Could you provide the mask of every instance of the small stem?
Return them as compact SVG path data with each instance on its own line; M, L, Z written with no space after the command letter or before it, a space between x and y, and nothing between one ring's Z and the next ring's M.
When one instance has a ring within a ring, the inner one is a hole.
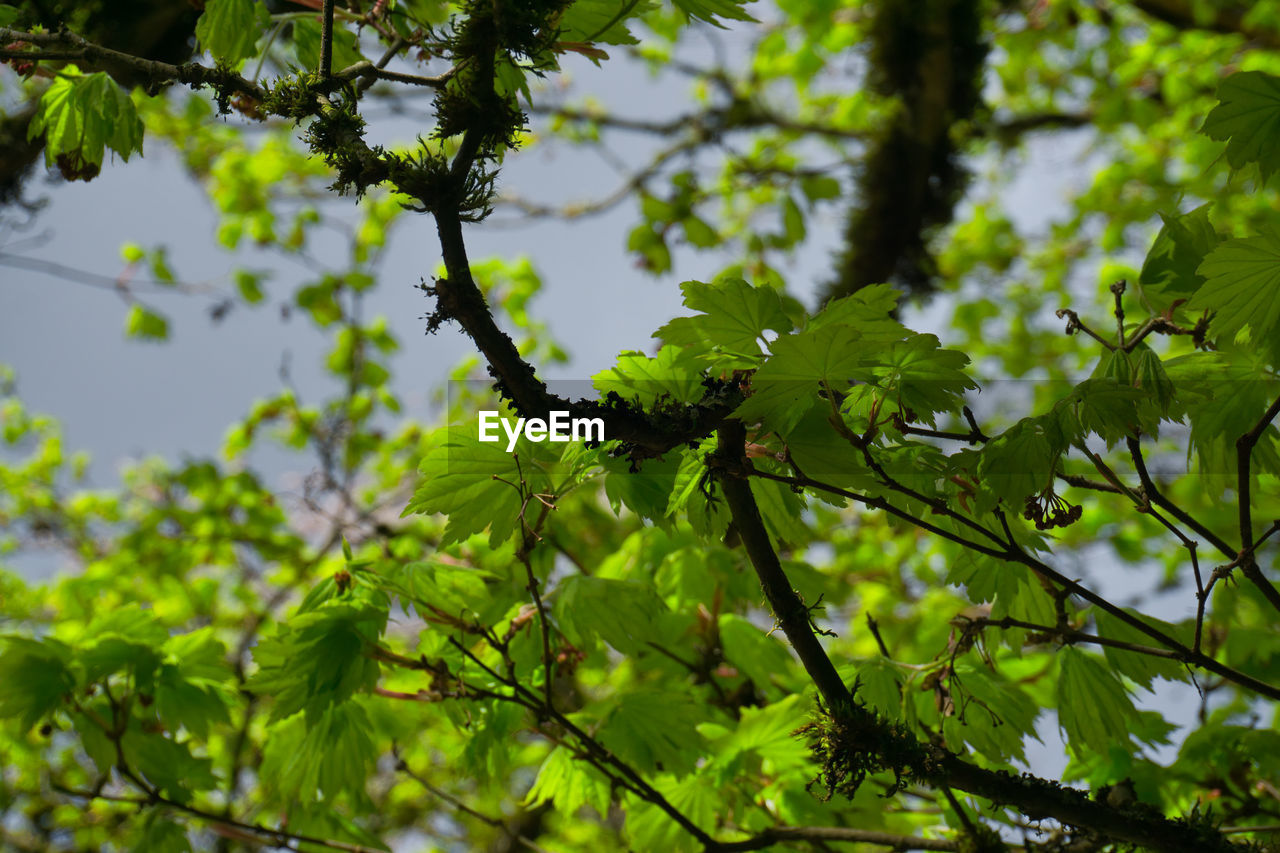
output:
M334 0L323 0L322 11L322 33L319 74L325 79L331 77L332 65L334 15Z

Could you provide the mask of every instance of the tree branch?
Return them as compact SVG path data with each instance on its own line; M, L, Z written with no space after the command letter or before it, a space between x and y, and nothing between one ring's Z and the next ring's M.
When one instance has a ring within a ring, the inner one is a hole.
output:
M1235 4L1217 3L1201 6L1190 0L1133 0L1134 6L1151 17L1182 30L1200 29L1220 33L1240 35L1264 47L1273 49L1280 48L1280 35L1274 31L1261 29L1245 24L1245 18L1251 7L1248 3Z
M333 44L334 0L323 0L321 12L322 28L319 65L319 72L322 78L328 78L331 74Z
M745 455L745 429L739 421L728 420L720 427L716 459L718 467L725 475L718 478L734 522L775 617L829 708L846 708L852 705L852 695L819 642L811 623L810 611L790 583L768 537L748 481L742 472Z
M1251 455L1262 435L1280 413L1280 397L1277 397L1254 426L1237 440L1238 507L1241 548L1241 570L1276 610L1280 610L1280 591L1262 573L1253 554L1254 540L1252 525L1251 482Z
M777 827L766 830L755 837L744 841L721 844L716 850L728 853L765 849L781 842L808 841L813 842L824 841L869 844L888 847L895 851L957 851L961 849L958 842L942 839L929 839L878 831L843 827Z
M834 719L849 719L866 735L855 744L841 744L839 748L873 752L889 744L906 768L894 767L934 787L952 787L1001 803L1010 804L1030 818L1052 817L1067 825L1087 827L1111 839L1142 844L1161 853L1203 853L1242 850L1212 830L1198 831L1186 822L1166 819L1161 815L1116 808L1090 798L1086 793L1027 775L1021 777L977 767L937 745L922 744L885 723L855 702L818 640L809 619L809 612L791 585L769 540L747 478L751 472L745 457L745 429L735 421L726 421L719 431L719 441L714 462L720 484L743 543L775 615ZM850 766L865 766L866 758L850 758ZM1055 572L1057 582L1078 586ZM760 849L725 845L718 849Z

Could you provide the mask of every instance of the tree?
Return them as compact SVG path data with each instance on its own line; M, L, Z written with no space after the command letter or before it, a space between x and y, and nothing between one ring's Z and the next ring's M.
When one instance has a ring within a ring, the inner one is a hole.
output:
M226 245L245 237L293 253L314 241L321 212L282 204L285 191L325 185L359 205L348 260L288 296L334 339L329 365L341 391L317 406L284 389L231 428L221 459L141 466L110 492L77 486L84 460L64 457L56 423L26 410L7 380L0 508L9 548L56 545L76 570L47 588L4 574L0 714L5 720L2 832L13 849L372 849L693 850L818 849L1247 851L1266 841L1280 818L1280 644L1275 549L1279 520L1280 232L1275 231L1280 12L1273 4L905 2L744 5L732 0L306 3L207 0L198 18L162 38L113 32L111 6L87 4L70 14L34 1L0 8L11 117L67 180L92 180L110 150L126 161L149 141L174 145L216 198ZM732 259L718 277L681 284L687 313L658 328L654 353L626 351L592 378L598 399L564 398L537 371L564 355L526 308L542 282L518 259L469 260L467 230L499 205L571 219L628 198L640 203L626 249L657 276L672 269L672 248L717 249ZM363 270L395 220L436 233L443 267L427 284L429 332L454 323L468 334L501 401L461 383L439 428L400 422L386 358L397 345L383 321L364 319L376 282ZM497 193L503 158L525 142L531 113L568 143L607 147L619 132L657 135L664 143L612 196L568 209ZM638 119L613 106L562 104L541 85L576 54L607 70L620 50L690 77L700 100L670 121ZM1040 235L1006 211L1018 147L1028 135L1066 128L1084 134L1100 167L1063 220ZM806 308L784 270L805 248L811 224L833 205L848 211L826 303ZM242 461L264 441L309 450L318 465L296 510ZM367 142L371 104L430 94L433 129L402 148ZM688 40L727 25L753 36L745 62L686 60ZM952 306L948 343L904 326L903 294ZM1027 773L1027 740L1053 734L1055 716L1069 758L1061 774ZM541 441L555 415L603 424L604 440ZM1160 713L1171 691L1192 687L1199 706L1185 731ZM137 337L165 337L165 317L138 300L126 323ZM1138 596L1071 562L1083 554L1113 575L1146 566ZM482 442L479 416L490 409L525 430ZM239 271L237 304L264 300L261 276ZM130 245L125 256L167 278L164 254ZM1000 395L1018 377L1035 378L1029 394ZM243 132L265 121L268 143Z

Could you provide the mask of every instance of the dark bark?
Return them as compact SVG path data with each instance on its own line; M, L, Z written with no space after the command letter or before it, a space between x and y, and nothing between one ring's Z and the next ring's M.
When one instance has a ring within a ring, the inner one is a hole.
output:
M837 263L836 278L824 288L823 300L845 296L874 283L891 282L916 295L927 295L936 289L936 267L928 248L929 238L949 221L969 178L952 135L955 124L972 119L981 106L981 85L987 46L982 38L981 5L973 0L878 0L871 29L869 85L877 94L898 100L898 110L880 137L871 143L856 182L855 197L844 235L844 247Z

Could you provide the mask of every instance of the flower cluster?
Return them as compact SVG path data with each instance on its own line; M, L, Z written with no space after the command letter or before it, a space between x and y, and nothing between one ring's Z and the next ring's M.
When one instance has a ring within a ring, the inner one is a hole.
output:
M1027 497L1022 517L1033 522L1038 530L1047 530L1057 527L1066 527L1079 520L1082 514L1082 506L1074 505L1057 495L1050 486L1044 492Z

